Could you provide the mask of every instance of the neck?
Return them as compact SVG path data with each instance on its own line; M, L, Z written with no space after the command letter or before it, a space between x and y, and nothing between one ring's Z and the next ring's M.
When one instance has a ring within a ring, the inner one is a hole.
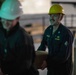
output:
M54 25L53 26L53 33L58 29L59 25L60 24L56 25L58 24Z
M53 25L53 29L57 29L59 27L60 23Z

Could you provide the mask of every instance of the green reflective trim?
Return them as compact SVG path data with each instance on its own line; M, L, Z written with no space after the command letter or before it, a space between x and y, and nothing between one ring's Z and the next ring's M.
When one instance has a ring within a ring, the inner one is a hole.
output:
M50 35L47 35L47 37L50 37Z
M7 53L7 49L5 49L4 52Z

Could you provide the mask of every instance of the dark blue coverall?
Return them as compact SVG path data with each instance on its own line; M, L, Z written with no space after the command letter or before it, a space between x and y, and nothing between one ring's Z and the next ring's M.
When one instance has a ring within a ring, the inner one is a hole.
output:
M42 41L38 49L38 50L42 50L45 51L46 49L47 47L48 49L48 55L46 60L47 64L47 71L48 69L47 75L71 75L72 71L72 48L73 38L74 38L72 33L71 32L68 28L61 24L60 24L58 29L56 30L54 34L53 33L53 26L50 25L45 31L43 37Z
M0 29L0 66L1 70L4 74L13 75L39 75L39 73L37 69L35 67L33 63L34 63L35 57L35 51L32 37L20 26L19 22L18 21L17 25L14 26L11 30L7 32L3 27L1 23L0 26L1 26Z

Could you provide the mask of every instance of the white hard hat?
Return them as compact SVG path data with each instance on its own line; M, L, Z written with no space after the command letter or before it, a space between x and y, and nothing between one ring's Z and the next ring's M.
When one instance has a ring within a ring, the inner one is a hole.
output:
M21 4L18 0L5 0L1 7L0 13L0 17L3 18L10 20L13 20L22 15L23 13L22 9Z

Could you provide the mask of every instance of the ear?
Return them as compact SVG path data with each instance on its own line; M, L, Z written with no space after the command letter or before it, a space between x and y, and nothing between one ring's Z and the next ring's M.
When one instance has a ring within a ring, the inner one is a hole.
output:
M19 21L20 17L17 17L16 20Z
M60 14L60 20L64 19L63 18L63 14Z

